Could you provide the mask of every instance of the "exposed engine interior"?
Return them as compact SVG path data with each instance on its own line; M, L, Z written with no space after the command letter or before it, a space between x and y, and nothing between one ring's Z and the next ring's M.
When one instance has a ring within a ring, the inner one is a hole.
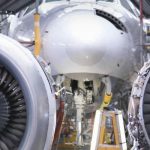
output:
M149 62L147 62L140 71L139 74L139 75L135 82L134 82L130 100L129 107L129 124L128 129L129 127L129 132L131 139L132 140L133 140L134 145L139 145L139 148L145 149L143 150L149 149L150 145L150 112L149 108L150 104L149 97L150 99L150 77Z
M23 137L25 130L27 118L26 106L24 96L19 84L18 83L15 78L14 78L10 72L8 72L4 66L0 66L0 149L4 150L11 149L17 149Z

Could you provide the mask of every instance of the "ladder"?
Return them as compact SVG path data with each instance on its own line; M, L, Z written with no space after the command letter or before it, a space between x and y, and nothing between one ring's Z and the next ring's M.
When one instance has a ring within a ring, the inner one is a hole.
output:
M97 110L96 113L94 123L93 133L92 137L91 146L91 150L127 150L127 146L125 136L124 125L123 123L122 112L118 110L113 111L101 110Z

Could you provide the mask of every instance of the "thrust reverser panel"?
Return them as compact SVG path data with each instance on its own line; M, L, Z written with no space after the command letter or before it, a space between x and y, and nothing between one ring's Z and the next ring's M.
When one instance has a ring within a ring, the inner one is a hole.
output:
M56 109L55 102L52 89L45 74L43 70L39 64L30 52L15 41L3 35L0 35L0 149L5 150L12 150L16 149L25 150L46 150L51 148L53 137L55 125L55 113Z

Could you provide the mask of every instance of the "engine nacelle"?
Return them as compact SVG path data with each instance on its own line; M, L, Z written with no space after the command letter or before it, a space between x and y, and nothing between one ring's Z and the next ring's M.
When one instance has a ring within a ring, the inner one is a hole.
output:
M150 61L146 62L140 71L138 76L133 85L131 96L129 104L129 112L128 110L129 123L128 127L130 136L133 143L133 149L142 149L146 150L150 148Z
M19 149L22 150L46 150L50 148L52 144L53 136L55 129L55 118L56 106L53 92L51 87L43 70L37 61L28 49L24 48L17 42L3 35L0 35L0 149L7 150Z

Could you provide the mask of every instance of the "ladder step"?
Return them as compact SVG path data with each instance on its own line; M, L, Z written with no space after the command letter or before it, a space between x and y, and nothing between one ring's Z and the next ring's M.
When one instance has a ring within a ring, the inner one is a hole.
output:
M120 150L120 145L112 145L104 144L100 144L98 148L98 150Z
M103 144L99 144L99 147L106 147L110 148L108 147L115 148L120 148L120 145L113 145Z

